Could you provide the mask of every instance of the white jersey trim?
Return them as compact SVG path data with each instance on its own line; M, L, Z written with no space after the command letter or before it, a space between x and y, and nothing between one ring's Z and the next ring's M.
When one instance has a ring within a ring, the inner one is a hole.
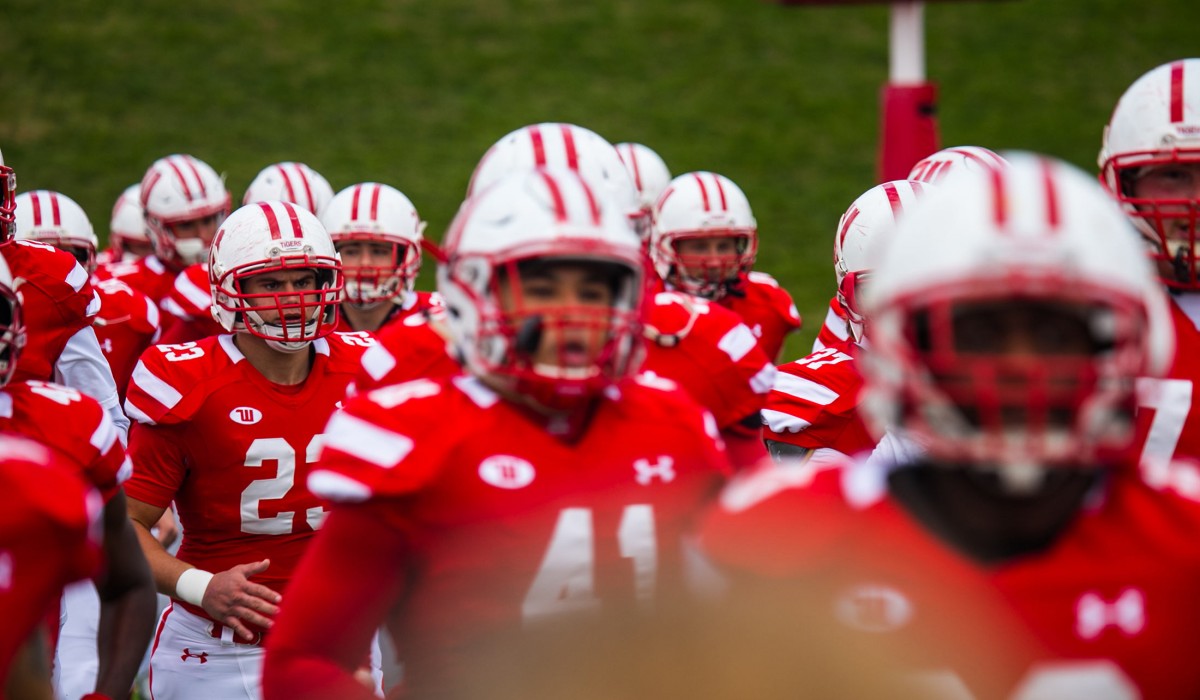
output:
M374 345L366 350L362 357L361 364L365 371L375 380L379 380L397 366L397 362L391 353L381 345Z
M391 431L359 418L339 412L333 415L324 432L325 437L323 445L327 449L335 449L362 461L387 469L395 468L412 451L415 443L411 438Z
M783 372L775 377L774 390L809 402L824 406L832 403L839 398L839 394L820 384L807 379Z
M763 409L761 413L764 423L773 433L798 433L812 426L810 422L786 413L770 409Z
M717 345L719 349L726 353L734 363L739 362L757 346L757 339L752 331L744 324L739 324L723 336Z
M334 501L355 503L367 500L372 494L371 489L361 482L331 471L320 469L310 473L307 482L307 486L310 492L321 497Z
M155 375L146 368L143 362L139 360L132 374L132 381L155 400L169 410L173 409L182 398L182 394L168 383Z

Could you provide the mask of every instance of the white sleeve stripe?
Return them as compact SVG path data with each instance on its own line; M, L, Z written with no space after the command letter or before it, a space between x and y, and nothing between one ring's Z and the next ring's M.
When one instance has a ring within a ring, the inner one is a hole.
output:
M175 285L175 289L180 292L183 296L199 310L205 310L210 308L212 302L211 291L208 289L202 289L195 284L185 275L181 274L177 279Z
M124 405L124 409L127 416L140 423L148 425L154 425L155 421L148 415L138 408L127 398Z
M847 340L849 337L848 325L845 319L839 316L832 307L828 309L824 323L824 327L832 333L840 340Z
M167 298L161 301L163 310L175 317L185 321L190 321L194 317L173 299Z
M744 324L739 324L724 335L718 343L718 348L726 353L735 363L740 361L752 350L757 346L757 339L749 328Z
M117 484L123 484L133 475L133 466L130 458L126 455L123 460L122 464L118 471L117 478Z
M145 297L147 314L147 319L151 325L157 329L160 328L160 317L158 308L149 297Z
M151 373L145 366L143 362L139 360L132 374L131 381L146 393L169 410L175 407L182 398L182 394L163 380Z
M763 409L761 413L764 423L772 433L797 433L810 427L811 423L792 415L771 409Z
M106 454L118 437L114 425L106 412L104 412L98 426L90 438L89 443L98 450L100 454Z
M371 489L363 483L340 474L319 468L310 474L307 481L308 490L315 495L337 502L361 502L367 500L372 494Z
M840 395L826 387L813 381L782 372L777 374L774 385L774 390L819 405L828 405L838 399Z
M102 306L102 302L97 292L93 292L92 298L85 311L85 316L90 318L96 316L99 312Z
M74 291L79 292L82 288L89 278L88 274L77 262L67 276L65 281L72 287Z
M375 345L366 350L362 357L362 366L371 377L376 380L380 380L397 365L395 358L386 349L379 345Z
M334 414L324 432L326 436L324 443L325 449L335 449L363 461L388 469L395 467L412 451L414 444L412 439L355 417L340 412Z
M757 394L766 394L770 392L774 385L777 373L777 368L772 364L768 363L757 373L750 379L750 385L753 391Z

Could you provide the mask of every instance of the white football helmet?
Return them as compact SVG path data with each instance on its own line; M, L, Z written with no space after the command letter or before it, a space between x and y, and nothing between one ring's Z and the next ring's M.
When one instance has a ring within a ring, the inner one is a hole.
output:
M575 170L540 168L516 172L483 190L464 203L447 234L444 248L448 259L438 267L438 290L443 297L456 352L470 372L497 382L551 410L570 411L636 369L641 360L640 316L645 270L640 240L630 225L625 210ZM518 293L507 310L501 299L504 280L517 280L524 265L557 261L576 261L600 266L613 277L613 302L611 307L564 306L538 309L536 315L524 310ZM554 364L536 363L532 357L546 331L591 333L601 350L583 367L564 361Z
M864 404L878 427L899 426L940 459L995 470L1005 484L1017 491L1038 484L1044 467L1104 465L1123 458L1132 441L1135 379L1165 371L1173 355L1173 330L1166 301L1129 221L1094 178L1063 162L1024 153L1008 153L1009 166L947 179L907 212L892 234L871 247L872 277L865 291L864 308L871 321L871 352L864 355L868 390ZM1056 328L1037 327L1035 340L1014 355L1011 333L978 323L980 305L986 305L1061 322ZM1087 351L1055 344L1073 328L1075 343L1085 334ZM969 309L977 316L971 332L959 325Z
M247 188L242 200L243 205L264 201L284 201L294 203L319 216L334 194L333 190L327 179L304 163L292 162L281 162L266 166L261 170Z
M129 244L151 244L140 199L140 183L132 185L125 189L115 202L112 212L109 229L109 246L113 252L113 259L133 261L138 257L129 250Z
M10 167L5 165L3 154L0 152L0 243L10 240L15 234L15 210L16 178L14 170Z
M320 218L336 245L352 241L363 241L389 244L393 247L392 264L384 266L345 266L346 298L350 303L363 306L375 304L413 290L421 264L421 248L425 226L411 200L396 188L381 183L367 182L349 186L336 194L324 210Z
M95 271L98 240L91 223L81 206L66 195L48 190L36 190L16 196L16 235L18 239L39 241L71 253L90 274Z
M337 325L336 312L343 286L341 264L330 237L315 215L291 202L258 202L239 208L224 221L214 239L209 258L209 279L214 302L211 308L214 319L228 332L245 331L267 340L271 347L284 352L294 352L305 348L311 341L329 335ZM260 274L299 269L314 270L317 283L312 291L249 293L242 287L247 279Z
M1005 160L998 154L987 148L979 146L956 146L942 149L918 162L909 172L907 179L928 183L936 183L949 173L960 169L973 170L980 170L995 166L1002 166Z
M0 255L0 386L6 386L15 372L20 353L25 344L26 334L20 302L16 292L14 279L3 255Z
M640 237L648 238L650 219L639 203L637 189L615 149L609 142L595 132L577 125L564 123L541 123L523 127L507 134L490 147L476 167L468 187L468 198L507 175L516 171L539 167L563 168L577 171L605 192L626 214Z
M639 143L623 142L615 145L618 154L630 175L639 195L639 200L643 210L651 214L655 203L672 179L669 169L659 154L649 147Z
M738 284L740 276L750 271L755 261L757 250L757 224L745 193L726 176L704 171L681 174L672 180L656 202L650 249L650 257L659 276L670 285L687 293L715 300L723 297ZM733 240L737 252L731 256L689 255L680 253L678 247L681 242L691 239L707 239L728 238Z
M852 335L856 342L862 342L865 335L866 321L860 302L863 283L869 278L871 261L868 250L874 242L892 234L901 215L914 206L918 199L934 189L934 185L912 180L897 180L875 186L858 197L840 218L835 236L833 257L837 289L837 299L846 313Z
M231 199L222 179L208 164L192 156L176 154L159 159L149 167L141 183L139 197L143 207L146 225L157 257L171 265L181 267L201 262L207 257L209 242L201 238L176 238L175 227L185 222L215 217L217 225L229 214Z
M1134 182L1147 168L1172 164L1200 163L1200 58L1192 58L1159 66L1137 79L1120 98L1105 130L1098 161L1102 180L1153 247L1151 257L1160 263L1160 274L1164 283L1171 288L1194 291L1200 290L1200 241L1196 238L1200 220L1200 198L1168 199L1136 198L1133 192Z

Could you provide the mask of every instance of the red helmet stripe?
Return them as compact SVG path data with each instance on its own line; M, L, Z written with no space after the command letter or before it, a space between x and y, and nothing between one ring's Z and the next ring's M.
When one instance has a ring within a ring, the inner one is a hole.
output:
M360 183L359 185L355 185L352 196L351 201L350 219L353 221L358 220L359 216L358 215L359 202L363 187Z
M297 165L296 169L300 177L301 182L304 187L306 199L308 203L308 208L316 214L317 204L313 195L310 179L306 169Z
M1171 64L1171 76L1170 121L1173 123L1178 123L1184 121L1184 97L1183 93L1184 85L1184 62L1180 61Z
M857 207L853 207L845 214L845 219L839 232L838 233L838 238L839 248L844 244L845 238L850 228L857 217L860 213L860 211Z
M273 209L267 202L260 202L259 205L265 216L270 230L270 235L273 240L278 240L282 239L282 235L279 222Z
M728 205L726 196L722 182L721 177L714 175L713 177L720 199L721 211L728 211Z
M996 168L990 170L993 189L993 194L994 210L993 214L994 220L997 226L1003 229L1006 225L1008 218L1008 203L1005 190L1004 175L1000 169Z
M1041 164L1042 168L1042 176L1046 199L1047 217L1051 232L1058 229L1060 224L1060 216L1057 190L1053 174L1052 164L1047 160L1043 160Z
M173 170L182 187L184 196L190 201L194 198L185 176L174 159L168 159L167 162L168 166Z
M52 215L52 225L57 227L62 225L59 203L57 193L51 192L49 196Z
M370 209L370 218L373 222L378 220L379 203L381 198L382 186L378 185L374 185L372 191Z
M42 222L41 210L39 197L37 191L35 191L30 193L30 201L32 205L33 221L33 226L40 226Z
M534 163L535 167L546 166L546 156L543 136L539 127L534 126L529 129L529 135L534 153Z
M632 169L635 185L639 192L643 190L643 185L640 172L640 165L636 156L636 150L632 144L626 144L624 148L626 154L622 154L619 150L618 155L622 155L622 160L628 167Z
M591 187L581 178L580 183L588 202L591 219L593 225L599 225L601 216L599 204Z
M711 211L711 205L708 193L703 180L699 174L693 174L693 177L698 185L702 201L702 204L704 211Z
M142 207L145 208L148 203L149 196L157 182L161 179L162 175L161 171L156 168L148 172L144 178L141 186L139 192Z
M283 180L288 201L296 201L295 193L287 171L282 165L275 165L278 171Z
M208 195L205 183L193 158L189 157L185 157L185 160L192 174L200 188L200 195L203 197L207 197Z
M302 239L303 237L302 227L299 218L298 211L295 205L289 202L284 202L283 206L288 213L292 229L293 238Z
M573 131L569 125L564 124L560 126L567 160L567 167L572 170L578 171L579 166L577 149L575 144Z
M567 220L567 213L565 203L561 189L555 179L547 173L543 171L538 171L546 185L554 204L556 220L561 223Z
M894 183L889 182L884 184L883 190L888 199L894 221L898 219L903 210L903 203L899 192Z

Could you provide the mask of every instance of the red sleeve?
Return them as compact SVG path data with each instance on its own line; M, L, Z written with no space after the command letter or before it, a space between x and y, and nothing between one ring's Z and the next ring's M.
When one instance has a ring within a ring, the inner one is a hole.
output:
M330 698L373 700L375 695L352 677L368 650L371 638L402 591L402 563L407 552L405 537L386 523L386 503L335 507L307 551L289 586L284 590L280 613L267 638L262 680L264 700L323 700Z
M129 452L133 467L133 474L124 485L127 496L157 507L168 507L175 496L186 474L178 427L172 426L135 423L131 427L129 437Z

